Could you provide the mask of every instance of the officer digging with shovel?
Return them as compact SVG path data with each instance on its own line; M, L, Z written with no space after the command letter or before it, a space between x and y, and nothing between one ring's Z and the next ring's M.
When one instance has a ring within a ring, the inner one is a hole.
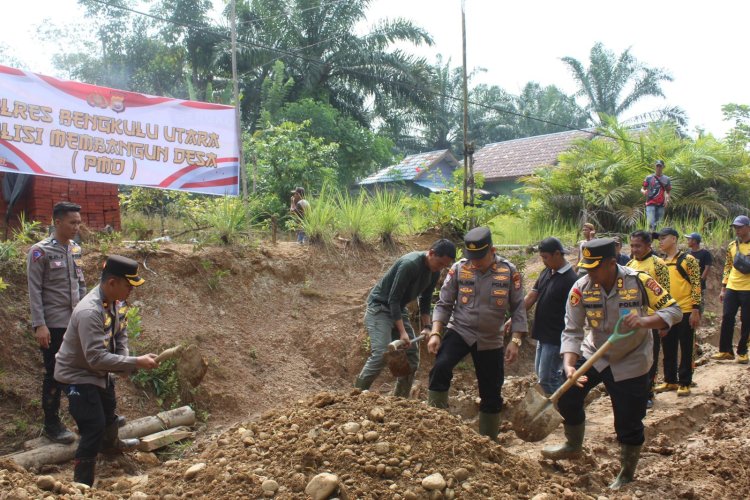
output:
M581 457L585 426L584 400L587 394L600 383L604 383L612 402L615 430L621 446L621 470L610 488L617 489L633 480L644 438L643 424L649 392L649 371L653 358L652 345L653 337L648 330L669 328L681 320L682 311L664 287L648 275L617 264L614 239L604 238L584 243L580 266L589 272L575 283L569 295L560 352L563 357L563 371L568 378L603 345L614 331L618 318L623 317L620 331L635 330L634 334L620 340L583 376L559 399L558 408L564 420L565 444L545 447L542 452L543 457L551 459L574 459ZM588 335L584 335L584 323L591 329ZM653 314L647 315L647 308L654 310Z

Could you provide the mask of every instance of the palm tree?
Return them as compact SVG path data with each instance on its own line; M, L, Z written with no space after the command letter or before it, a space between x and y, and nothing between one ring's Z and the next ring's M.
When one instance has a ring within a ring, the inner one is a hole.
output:
M587 99L586 109L591 115L592 121L598 124L603 122L602 115L619 118L635 104L646 97L665 97L662 87L662 83L674 81L672 76L663 69L649 67L638 61L627 49L617 56L599 41L591 49L588 69L578 60L572 57L560 58L569 68L579 88L578 95ZM686 119L684 111L677 107L664 108L636 117L635 121L647 120L651 121L672 120L681 125L685 125Z
M282 59L287 69L287 75L293 78L295 85L288 99L293 100L307 97L329 103L342 112L356 119L363 124L369 124L371 117L368 111L368 104L372 99L375 109L384 107L383 100L390 106L423 105L427 98L425 90L429 68L425 61L392 46L399 43L432 44L432 39L426 31L403 19L379 22L367 34L358 34L357 26L364 20L370 0L252 0L237 7L242 19L238 28L238 36L245 52L244 72L251 80L266 76L274 59Z

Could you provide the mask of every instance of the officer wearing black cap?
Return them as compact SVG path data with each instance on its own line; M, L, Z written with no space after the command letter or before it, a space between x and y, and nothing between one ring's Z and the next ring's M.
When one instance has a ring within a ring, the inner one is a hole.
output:
M524 294L521 275L513 264L495 254L490 230L484 226L467 231L464 240L465 244L464 257L451 267L440 291L439 298L434 310L432 328L427 349L437 356L429 378L429 405L446 408L448 404L448 392L452 378L453 368L468 354L472 355L481 398L479 420L479 433L496 439L499 428L499 413L502 407L501 390L504 378L503 369L503 325L507 311L511 312L513 339L505 351L505 362L513 362L517 357L522 337L527 331L526 311L523 302Z
M558 408L564 419L566 442L562 445L545 447L541 455L551 459L573 459L581 456L585 427L584 401L587 394L600 383L604 383L612 402L617 438L621 445L621 471L610 488L618 489L625 483L632 481L644 439L644 427L642 421L645 415L649 389L648 374L652 361L652 336L648 329L665 329L680 321L682 313L674 299L650 276L616 264L615 240L604 238L592 240L584 244L579 267L587 269L588 274L575 283L569 294L560 351L563 356L563 371L568 378L605 343L614 330L619 317L623 317L621 331L636 330L631 336L616 342L613 346L558 402ZM586 334L583 327L587 324L591 331ZM648 313L649 308L655 310L653 314Z
M129 355L125 315L127 311L126 301L133 288L142 285L144 281L138 274L138 263L131 259L119 256L110 256L105 263L100 283L83 298L74 309L57 356L54 375L56 380L63 385L69 401L69 409L78 427L80 439L76 455L73 481L92 485L94 480L96 457L99 451L118 450L138 443L126 443L118 439L118 427L115 414L116 404L115 391L111 372L128 373L138 368L151 369L157 366L155 353L135 357Z

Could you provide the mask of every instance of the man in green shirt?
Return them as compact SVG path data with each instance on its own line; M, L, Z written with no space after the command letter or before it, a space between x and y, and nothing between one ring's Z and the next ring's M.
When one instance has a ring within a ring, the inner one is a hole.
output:
M407 346L407 357L412 370L409 376L398 378L394 391L395 396L408 397L419 365L419 350L417 345L412 345L411 340L415 335L409 321L407 304L418 298L423 334L429 334L431 327L430 315L431 299L441 270L452 265L456 255L456 246L444 238L433 243L429 250L408 253L397 260L371 291L368 297L364 324L370 338L371 354L355 382L355 387L367 391L386 364L383 357L390 342L399 339L403 340Z

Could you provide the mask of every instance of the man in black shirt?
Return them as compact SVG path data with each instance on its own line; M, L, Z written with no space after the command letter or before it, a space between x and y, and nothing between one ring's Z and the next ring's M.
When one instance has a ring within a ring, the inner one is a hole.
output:
M370 339L371 353L354 384L359 389L368 390L385 365L383 357L390 342L401 338L407 347L407 356L412 372L409 376L399 378L394 389L395 396L408 398L419 363L419 346L410 342L415 336L409 321L409 315L406 308L407 304L418 298L422 325L422 333L428 336L431 330L430 312L432 295L441 270L452 265L456 255L456 246L445 238L435 241L428 251L412 252L403 256L396 261L370 292L368 297L364 324Z
M706 280L712 264L712 255L708 250L700 248L702 237L699 233L693 231L693 233L686 235L688 246L690 250L690 254L698 260L700 266L701 280L701 286L702 290L706 290Z
M570 290L578 278L572 267L565 258L567 252L557 238L551 237L543 240L538 247L545 268L535 283L531 291L525 296L524 301L527 310L537 303L531 337L537 341L535 364L535 370L542 388L549 396L564 382L561 374L562 360L560 356L561 334L565 325L566 304ZM505 324L506 330L510 328L510 320Z

